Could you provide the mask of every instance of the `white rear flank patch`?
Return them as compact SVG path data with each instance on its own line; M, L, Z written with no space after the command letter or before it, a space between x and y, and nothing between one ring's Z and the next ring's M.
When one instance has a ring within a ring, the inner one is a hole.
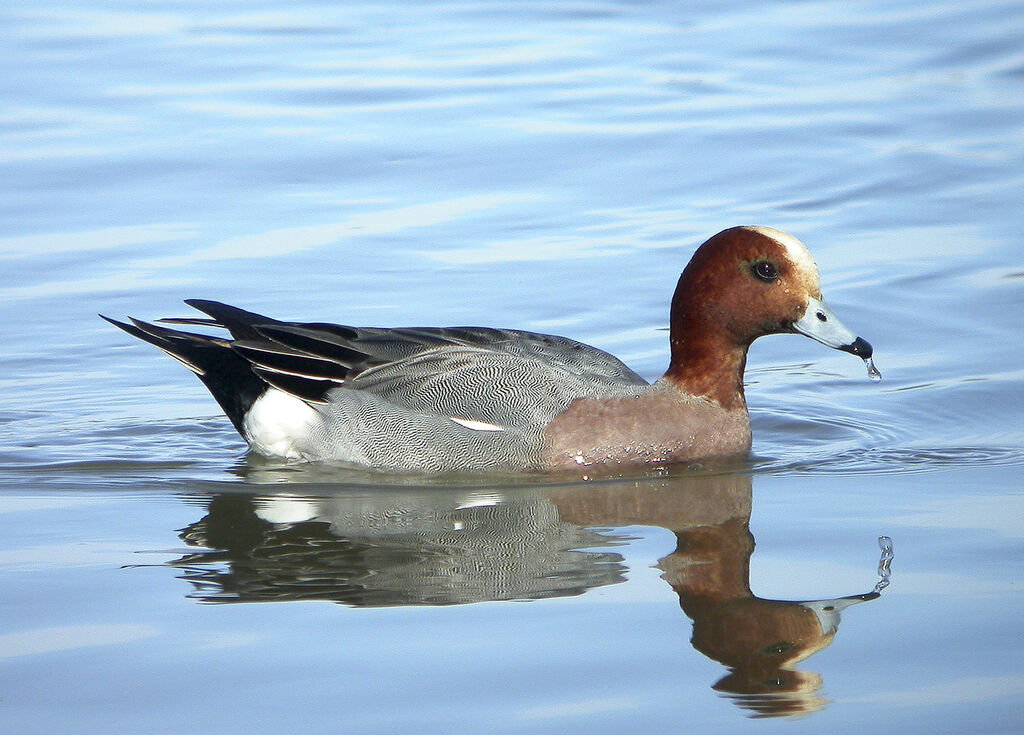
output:
M775 241L784 247L789 258L799 267L817 276L817 267L811 255L806 247L801 241L789 234L769 227L753 226L748 226L749 229Z
M267 456L292 459L305 458L302 447L307 445L312 430L321 420L318 412L303 401L275 388L269 388L252 406L246 414L243 423L244 435L253 450Z
M504 427L490 423L481 421L449 417L454 422L472 430L481 431L503 431Z

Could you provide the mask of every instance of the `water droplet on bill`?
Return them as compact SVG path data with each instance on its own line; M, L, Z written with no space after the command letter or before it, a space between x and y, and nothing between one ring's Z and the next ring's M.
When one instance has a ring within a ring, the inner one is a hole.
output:
M869 357L864 360L866 365L869 377L874 382L879 382L882 378L880 371L875 366L871 357Z

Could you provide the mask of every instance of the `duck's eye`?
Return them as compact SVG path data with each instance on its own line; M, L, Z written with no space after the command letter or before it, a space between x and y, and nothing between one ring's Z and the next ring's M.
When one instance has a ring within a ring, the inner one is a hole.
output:
M763 648L762 653L766 655L781 655L791 651L796 647L793 643L786 641L780 641Z
M760 260L753 263L752 268L753 272L758 278L767 282L775 281L778 277L778 272L774 264L768 260Z

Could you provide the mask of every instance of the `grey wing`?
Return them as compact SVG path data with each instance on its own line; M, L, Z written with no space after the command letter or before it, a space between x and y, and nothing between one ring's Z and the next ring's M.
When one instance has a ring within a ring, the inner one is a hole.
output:
M324 402L338 399L334 391L339 388L369 393L407 410L506 426L544 424L580 396L631 394L646 386L647 382L610 354L568 338L519 331L469 327L445 328L339 328L332 325L276 324L256 327L265 341L242 340L233 344L270 384L305 399Z
M446 347L375 367L348 380L347 388L375 394L395 404L418 412L433 413L461 421L482 422L503 427L545 426L575 399L583 396L632 394L648 384L638 377L632 380L605 375L507 352Z
M578 397L635 394L648 384L612 356L582 344L545 336L545 342L533 342L532 335L518 334L512 341L486 346L449 345L433 348L404 359L371 367L347 380L347 388L373 393L396 405L418 412L432 412L454 419L487 423L503 427L542 427ZM568 344L572 351L557 349L551 338Z

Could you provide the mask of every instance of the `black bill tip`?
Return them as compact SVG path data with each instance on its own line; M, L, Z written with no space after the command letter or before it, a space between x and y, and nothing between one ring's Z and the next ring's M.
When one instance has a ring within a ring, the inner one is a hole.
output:
M840 350L848 352L865 360L871 358L873 354L873 347L866 341L858 336L851 344L840 346Z

